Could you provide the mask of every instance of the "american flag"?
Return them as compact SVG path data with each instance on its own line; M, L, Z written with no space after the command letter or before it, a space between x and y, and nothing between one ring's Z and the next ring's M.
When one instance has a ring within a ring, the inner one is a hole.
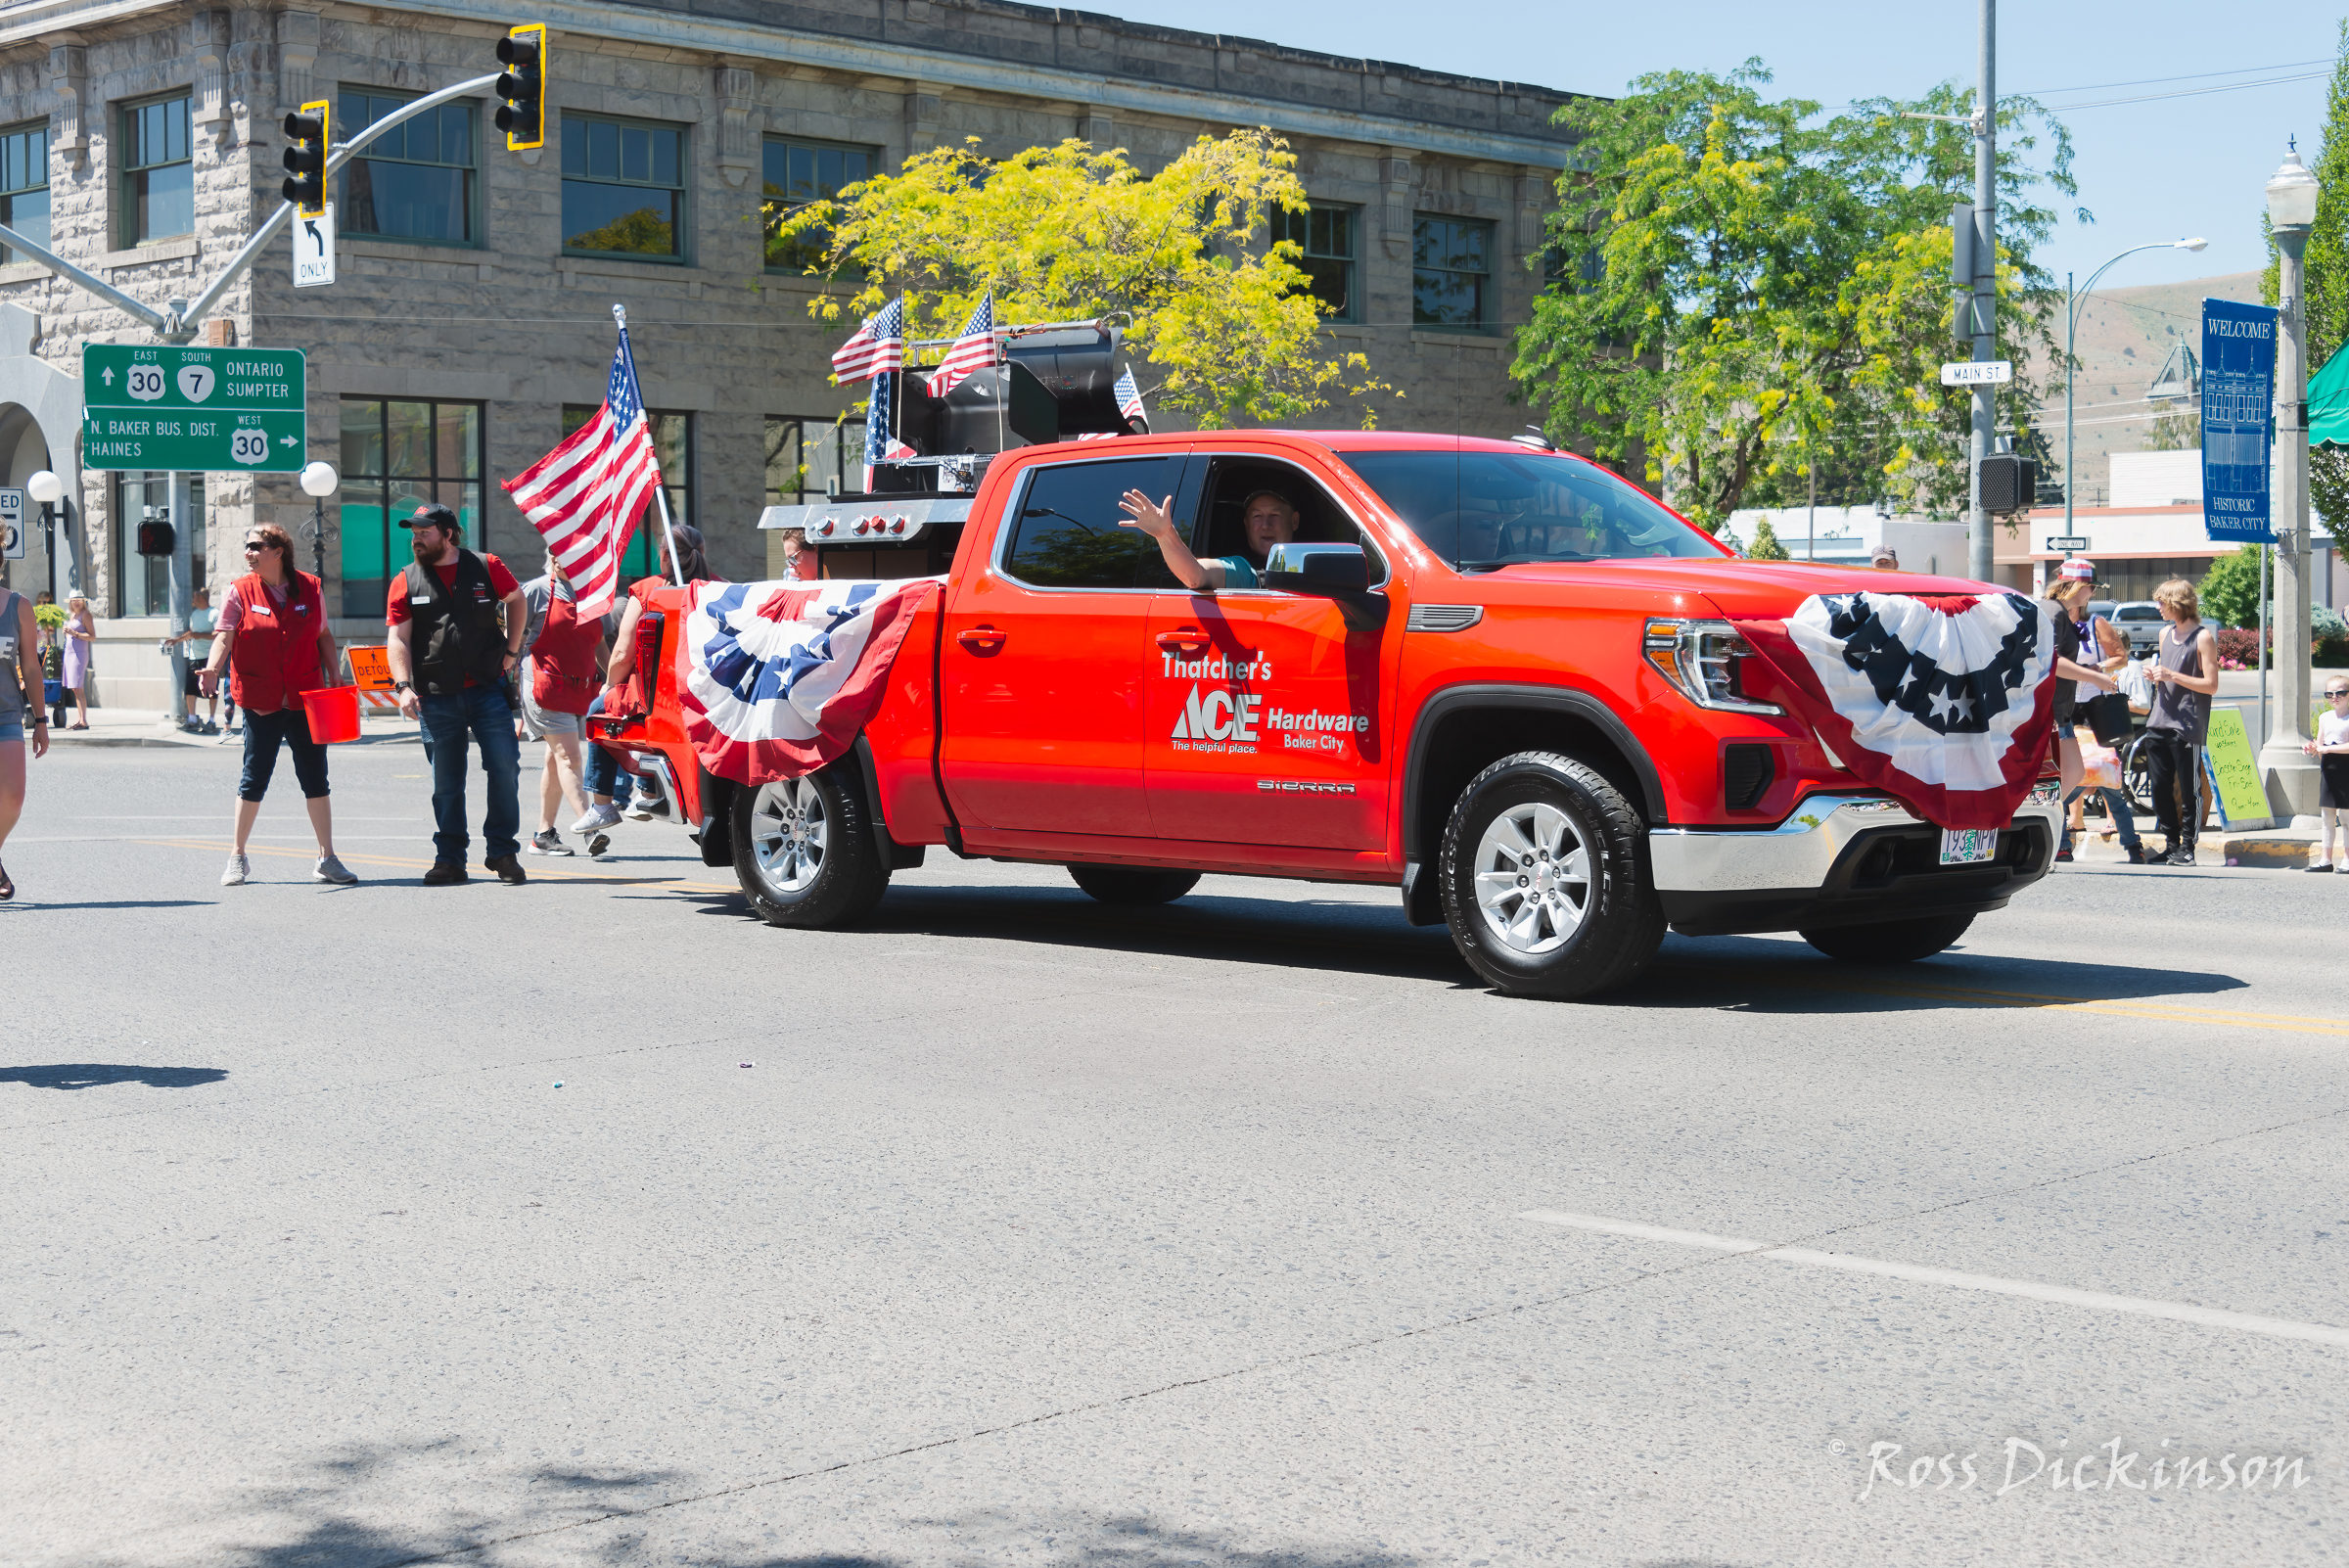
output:
M888 461L916 455L911 447L897 438L891 428L895 382L887 375L875 378L866 412L864 467L864 490L872 492L874 466Z
M1144 417L1142 398L1128 365L1115 384L1113 391L1121 415L1128 419Z
M596 415L518 478L503 482L571 582L577 615L584 621L607 613L615 601L621 563L644 507L660 481L658 461L641 399L627 333L622 326L605 400Z
M868 320L832 355L832 372L839 383L852 382L901 368L903 362L904 307L901 296Z
M929 388L932 397L942 397L958 383L978 369L992 367L997 356L997 327L990 290L974 310L959 336L930 378Z

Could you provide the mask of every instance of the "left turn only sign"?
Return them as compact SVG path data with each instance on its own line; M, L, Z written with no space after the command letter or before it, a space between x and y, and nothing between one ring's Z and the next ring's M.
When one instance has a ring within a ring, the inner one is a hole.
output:
M297 214L291 224L293 252L293 284L297 289L332 285L336 280L335 208L329 201L316 215Z
M84 467L101 470L156 470L200 472L297 471L306 465L306 359L300 350L288 349L86 345L83 351Z

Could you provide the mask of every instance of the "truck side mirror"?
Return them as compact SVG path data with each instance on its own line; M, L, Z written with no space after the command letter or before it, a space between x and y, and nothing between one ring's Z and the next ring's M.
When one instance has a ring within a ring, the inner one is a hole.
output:
M1389 603L1384 595L1370 592L1370 564L1362 546L1352 544L1292 542L1271 546L1260 579L1264 586L1277 591L1331 599L1339 604L1350 626L1370 630L1385 623Z

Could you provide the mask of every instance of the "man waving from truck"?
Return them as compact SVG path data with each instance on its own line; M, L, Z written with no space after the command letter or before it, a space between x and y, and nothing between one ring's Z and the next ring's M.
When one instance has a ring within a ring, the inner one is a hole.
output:
M1243 525L1248 553L1227 555L1202 563L1191 551L1170 515L1172 495L1155 504L1139 490L1128 490L1120 501L1130 520L1119 525L1138 529L1157 542L1169 568L1177 580L1194 591L1258 587L1258 571L1272 545L1294 541L1301 514L1285 495L1273 489L1257 489L1243 503Z

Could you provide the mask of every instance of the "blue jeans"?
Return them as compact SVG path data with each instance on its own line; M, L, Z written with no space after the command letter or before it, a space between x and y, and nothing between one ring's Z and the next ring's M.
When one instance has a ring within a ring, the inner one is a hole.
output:
M2124 791L2108 788L2101 788L2095 792L2101 796L2109 820L2118 832L2119 841L2125 849L2138 849L2142 841L2133 821L2132 809ZM2062 847L2071 848L2072 837L2069 825L2069 807L2072 801L2089 792L2084 788L2077 788L2066 799Z
M582 768L582 787L587 794L609 797L616 807L624 807L631 797L633 775L622 770L616 759L595 741L595 731L589 726L584 744L585 754ZM604 697L599 693L587 712L591 717L604 713Z
M519 742L514 733L514 713L501 685L468 687L453 695L419 694L425 750L433 770L437 860L463 865L468 850L466 796L469 731L481 753L487 793L483 826L486 860L519 853Z

